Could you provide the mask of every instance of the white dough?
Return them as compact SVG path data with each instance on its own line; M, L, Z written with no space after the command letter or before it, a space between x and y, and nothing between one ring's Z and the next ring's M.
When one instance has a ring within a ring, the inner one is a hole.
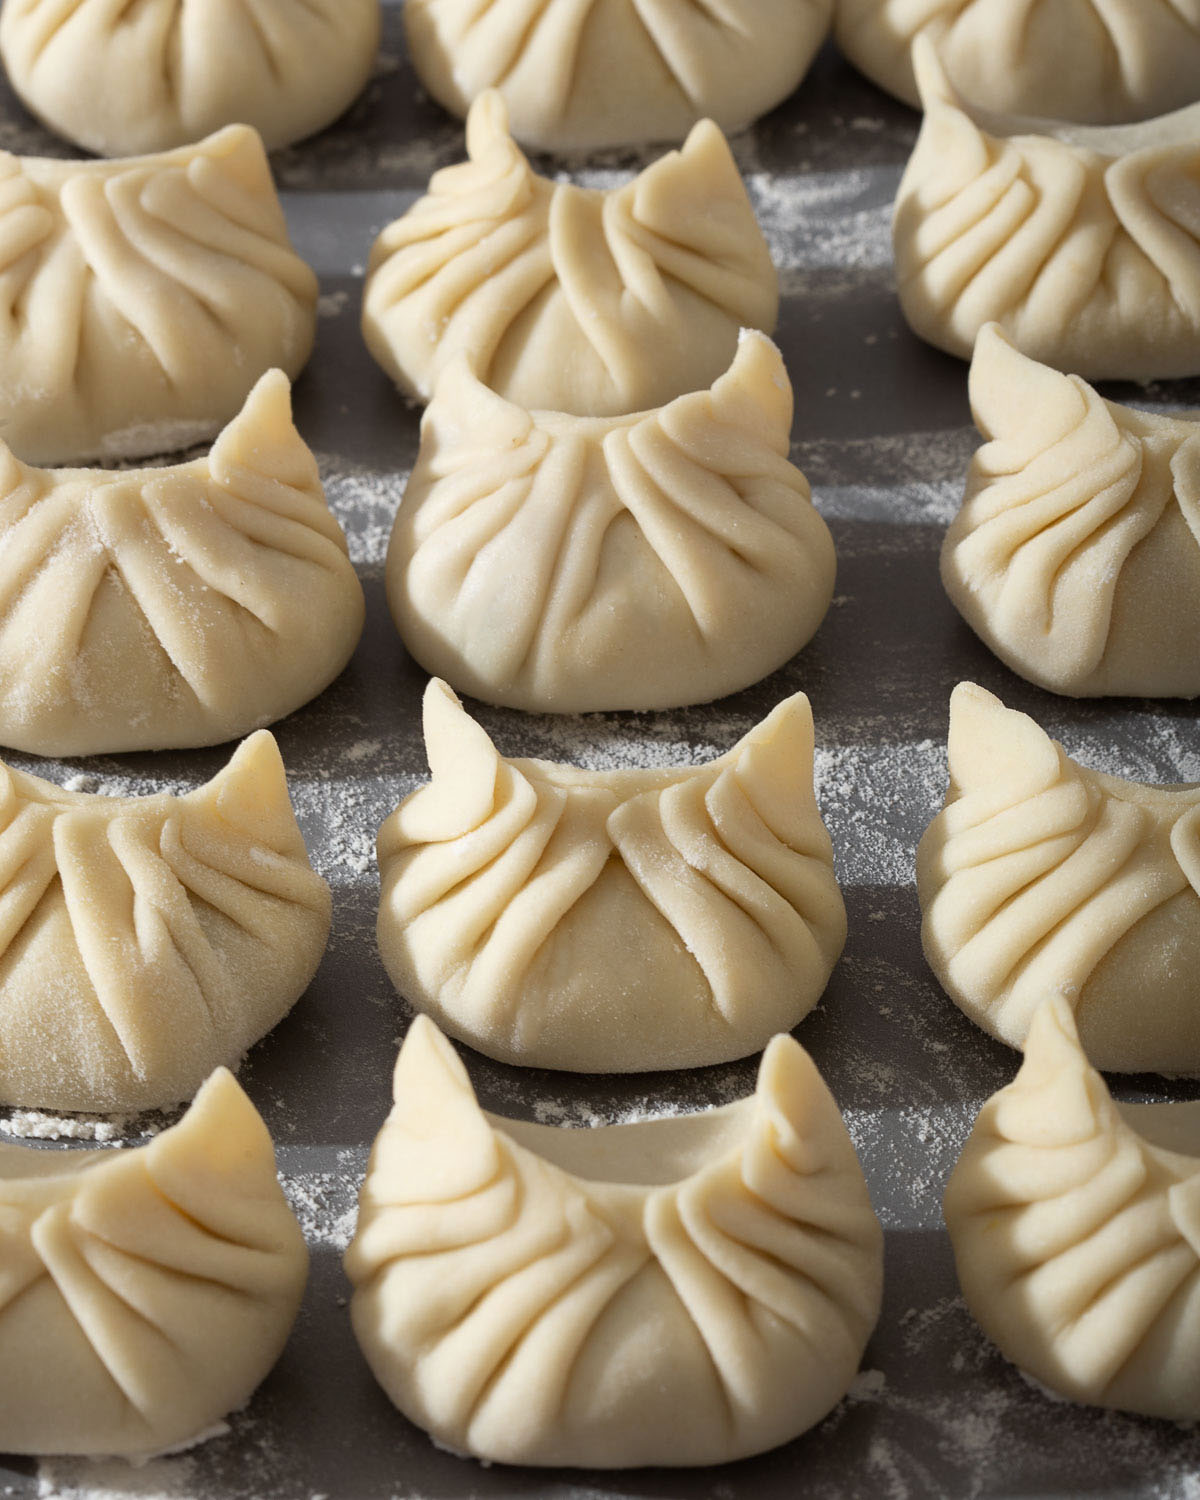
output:
M396 1062L393 1109L373 1147L346 1270L355 1287L351 1308L355 1332L376 1377L401 1410L450 1450L508 1463L601 1467L716 1464L777 1446L818 1422L847 1391L880 1308L883 1239L849 1135L813 1062L792 1038L776 1037L765 1051L754 1096L710 1114L589 1130L563 1130L484 1115L461 1063L431 1021L418 1017Z
M137 0L5 0L0 15L0 56L17 95L51 128L88 151L109 156L161 151L192 142L225 126L240 123L256 128L272 151L318 131L341 115L366 84L379 46L381 0Z
M433 680L425 696L425 731L432 781L404 801L380 831L378 850L382 884L378 931L383 960L398 991L456 1036L495 1058L530 1065L596 1073L701 1066L748 1055L807 1014L819 999L846 938L845 908L833 871L832 847L813 793L813 725L807 699L800 693L787 700L725 756L704 766L594 773L541 761L504 759L443 683Z
M525 410L482 386L461 356L443 375L423 420L420 454L397 516L387 560L388 598L408 650L425 668L478 699L523 709L574 713L608 709L656 709L707 701L757 682L801 650L817 628L832 598L836 564L832 540L802 473L787 460L793 395L781 357L766 335L746 333L729 370L708 390L683 396L664 408L626 418L588 418Z

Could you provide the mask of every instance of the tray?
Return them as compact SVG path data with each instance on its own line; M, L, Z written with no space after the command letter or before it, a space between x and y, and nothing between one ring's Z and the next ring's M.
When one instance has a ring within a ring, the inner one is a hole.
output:
M1016 679L978 644L942 595L936 557L974 446L963 365L920 344L903 325L891 283L889 209L918 117L872 88L827 47L797 95L733 145L781 271L784 300L779 336L796 390L795 452L835 537L840 561L835 605L812 645L773 678L715 705L664 714L555 718L481 709L503 751L602 764L703 760L723 751L786 694L803 688L815 707L819 803L834 841L851 923L848 945L820 1007L798 1029L843 1108L887 1232L885 1311L851 1395L811 1434L769 1455L716 1470L595 1473L489 1468L442 1453L392 1409L369 1375L350 1333L340 1256L351 1234L367 1148L387 1111L394 1050L410 1016L376 958L374 836L380 821L425 775L418 711L424 676L406 657L387 614L381 571L393 514L416 450L419 412L403 403L368 357L357 329L363 270L374 234L418 195L431 171L462 156L462 127L423 97L405 58L398 4L388 4L381 65L365 98L332 130L273 159L296 245L322 277L317 353L296 391L297 424L314 448L368 595L368 630L348 670L317 702L275 727L311 856L334 890L334 936L316 982L288 1019L252 1052L240 1076L274 1134L283 1178L313 1249L312 1281L284 1358L225 1436L138 1469L118 1461L0 1459L0 1495L39 1500L134 1496L159 1500L440 1500L444 1497L793 1499L1125 1495L1170 1500L1198 1494L1196 1436L1174 1425L1073 1407L1034 1390L984 1339L961 1303L940 1212L941 1191L980 1103L1014 1074L1016 1055L980 1033L942 994L921 957L911 859L918 837L942 800L948 691L970 677L1035 715L1073 754L1115 773L1153 781L1200 780L1200 741L1191 704L1056 699ZM754 1061L694 1072L605 1079L509 1069L465 1053L485 1107L541 1121L588 1122L691 1109L739 1097L753 1088ZM213 773L229 753L220 749L49 764L14 755L13 763L57 779L83 775L94 790L187 789ZM70 155L0 88L0 147L27 154ZM549 165L605 186L657 152ZM0 1111L0 1131L112 1135L105 1123L31 1120ZM1149 403L1200 406L1200 381L1112 394ZM1122 1081L1123 1098L1195 1097L1196 1087L1149 1078ZM159 1118L120 1123L122 1138L135 1143Z

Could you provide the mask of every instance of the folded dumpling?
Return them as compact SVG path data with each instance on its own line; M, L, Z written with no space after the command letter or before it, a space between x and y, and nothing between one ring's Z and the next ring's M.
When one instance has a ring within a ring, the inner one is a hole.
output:
M709 384L729 367L742 326L773 330L778 312L777 275L732 155L719 129L707 120L696 126L680 151L668 153L624 186L605 193L537 177L507 131L507 106L492 90L472 104L467 125L468 162L435 173L427 195L381 233L370 256L362 325L370 351L403 390L428 401L443 370L462 352L479 378L501 395L526 408L604 417L652 408Z
M845 910L813 790L813 724L805 696L790 697L731 751L707 765L651 770L585 771L540 760L505 760L443 682L432 681L425 696L425 738L433 780L404 801L379 831L378 852L382 883L378 933L382 958L398 991L455 1035L492 1057L521 1064L590 1072L622 1072L705 1065L751 1054L776 1032L792 1028L817 1003L846 938Z
M765 334L746 333L731 367L709 390L682 396L662 409L631 417L598 419L527 410L484 387L461 356L446 369L423 421L420 453L397 517L386 564L389 603L407 648L425 668L479 699L529 710L653 709L712 700L758 681L793 656L813 635L831 601L836 565L833 542L801 472L788 461L793 396L782 358Z
M1046 1000L1034 1015L1017 1079L985 1103L946 1190L945 1217L966 1302L983 1328L1009 1359L1053 1390L1071 1400L1193 1423L1200 1419L1200 1103L1116 1105L1080 1045L1069 1003L1059 997Z
M1200 693L1200 419L1133 410L1104 400L1080 377L1063 375L1020 354L996 325L986 325L978 337L971 373L971 398L976 422L988 442L973 458L962 508L947 534L941 561L942 578L950 597L976 633L1013 669L1041 686L1070 695L1194 696Z
M828 29L834 0L725 0L717 7L662 0L504 0L482 7L477 0L407 0L404 13L409 49L420 78L434 98L460 116L484 90L498 88L510 108L514 136L531 146L549 150L591 149L681 138L700 118L709 117L729 133L744 128L789 95L801 81Z
M1102 128L990 115L966 105L949 84L929 40L920 39L913 52L926 115L897 197L894 232L897 283L904 315L918 336L951 353L969 359L980 328L995 320L1029 357L1090 379L1119 378L1145 380L1200 374L1200 211L1196 203L1200 170L1200 104L1136 126Z
M952 694L949 742L950 781L945 807L923 835L916 858L925 954L948 995L986 1031L1013 1046L1023 1045L1035 1010L1049 996L1063 996L1074 1010L1084 1046L1097 1067L1118 1071L1200 1073L1200 786L1147 786L1093 771L1074 763L1037 724L974 684L964 683Z
M1200 99L1200 6L1189 0L962 0L837 0L836 39L849 60L880 86L912 105L920 103L911 53L918 38L928 38L936 47L953 81L976 105L992 110L1098 124L1127 122L1165 113Z
M288 379L276 370L265 375L207 457L179 467L135 470L39 470L18 462L0 441L0 743L42 755L80 755L222 742L282 717L320 692L342 670L362 632L364 602L341 529L326 504L315 461L292 424Z
M331 906L328 886L312 869L289 800L284 769L272 735L259 730L209 784L184 796L112 797L73 792L0 765L0 1104L104 1112L166 1106L190 1097L214 1066L232 1064L287 1013L314 975L329 936Z
M883 1239L849 1135L815 1064L791 1037L776 1036L763 1057L754 1096L710 1113L593 1129L562 1129L484 1115L460 1061L432 1023L418 1017L406 1039L395 1070L393 1109L375 1143L360 1198L357 1233L346 1257L354 1329L372 1370L394 1403L445 1448L496 1462L601 1467L719 1464L784 1443L819 1421L846 1393L880 1309Z
M309 1266L303 1235L277 1180L271 1139L262 1120L232 1076L221 1068L206 1081L181 1123L133 1150L46 1151L0 1144L0 1452L140 1456L194 1442L247 1402L283 1349L300 1304Z
M271 150L315 133L340 115L365 86L379 45L381 0L137 0L5 0L0 15L0 53L11 84L25 105L59 134L102 156L159 151L192 142L226 125L241 123L257 128Z
M107 163L0 156L0 436L25 462L55 464L147 456L174 451L211 437L237 414L257 379L274 366L294 378L309 357L315 331L317 282L312 270L294 254L261 141L248 126L232 126L202 143L162 155Z

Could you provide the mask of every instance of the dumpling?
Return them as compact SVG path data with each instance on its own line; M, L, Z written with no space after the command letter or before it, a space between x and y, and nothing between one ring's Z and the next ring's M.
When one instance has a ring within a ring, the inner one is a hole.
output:
M920 102L912 54L918 38L932 42L957 86L981 108L1097 124L1129 122L1168 112L1200 99L1200 8L1191 0L945 0L838 0L835 18L838 44L854 65L887 91L915 106Z
M362 327L371 353L402 390L428 401L443 370L462 352L481 381L520 406L594 416L620 415L655 407L712 382L730 365L742 326L772 331L778 314L778 283L771 257L727 144L717 126L706 120L695 127L682 149L660 158L630 183L606 193L537 177L508 134L506 105L493 90L472 104L467 125L468 162L435 173L427 195L381 233L369 259Z
M1034 1016L1017 1080L986 1102L947 1189L944 1208L962 1288L971 1312L1007 1358L1068 1399L1187 1422L1200 1421L1200 1103L1116 1105L1080 1046L1069 1004L1061 997L1046 1000Z
M280 718L319 693L344 667L362 632L364 601L340 528L326 505L315 461L292 424L288 380L278 371L265 375L207 457L179 467L133 471L44 471L21 464L0 442L0 742L40 755L77 755L218 743Z
M228 124L241 123L255 127L272 150L317 132L342 114L368 81L380 40L380 0L142 0L136 5L110 0L5 0L0 15L0 54L12 86L25 105L58 133L87 150L107 156L159 151L189 143Z
M897 284L904 314L917 335L952 354L969 359L979 330L996 320L1026 356L1088 378L1149 380L1200 374L1200 221L1195 200L1200 161L1200 105L1137 126L1100 128L991 116L969 109L950 86L927 39L913 48L926 116L897 196L894 233Z
M783 361L765 334L747 333L729 370L707 391L684 395L660 410L625 418L594 419L526 410L487 390L460 356L444 373L422 424L421 451L398 514L387 559L387 585L392 614L410 652L425 668L478 698L527 710L651 709L708 701L758 681L799 651L816 630L832 599L836 562L832 540L802 473L787 460L793 401Z
M1200 420L1140 411L1105 401L1083 379L1062 375L1021 355L996 325L986 325L979 335L971 371L971 398L977 424L988 442L973 459L963 505L946 538L941 561L942 580L952 600L974 630L1014 671L1046 688L1071 695L1196 696L1200 689Z
M0 1103L40 1108L112 1112L166 1106L190 1097L214 1066L237 1063L246 1049L281 1019L308 985L325 950L332 907L327 884L312 870L289 800L284 770L272 735L261 730L242 745L226 768L206 786L184 796L109 797L74 792L0 765Z
M303 1237L276 1178L271 1139L261 1119L232 1076L221 1068L204 1084L182 1122L134 1150L47 1151L0 1144L0 1452L141 1456L195 1441L248 1401L283 1349L300 1305L309 1263Z
M515 137L531 146L549 150L591 149L678 139L705 115L729 132L743 129L794 91L806 72L829 27L833 0L727 0L715 7L660 0L504 0L482 7L474 0L406 0L404 15L410 54L423 84L440 103L460 117L487 88L498 88L510 109Z
M392 1401L445 1448L496 1462L605 1468L720 1463L777 1446L816 1424L846 1392L880 1310L883 1239L849 1135L812 1060L791 1037L775 1037L762 1060L755 1095L710 1113L588 1130L539 1126L483 1114L460 1061L432 1023L419 1017L405 1040L394 1074L395 1105L374 1145L360 1199L357 1233L346 1257L354 1329L369 1365Z
M1200 786L1147 786L1092 771L1070 760L1033 720L970 683L958 685L951 699L949 747L950 783L945 807L925 832L917 852L917 875L926 956L947 993L979 1026L1013 1047L1023 1045L1033 1014L1046 996L1064 996L1074 1010L1086 1051L1098 1068L1119 1071L1200 1073Z
M25 462L49 464L136 458L171 452L211 437L236 415L257 379L275 365L294 378L308 358L314 337L317 294L316 275L294 254L261 141L250 128L235 125L202 143L160 156L114 162L79 162L0 155L0 436Z
M425 695L425 738L433 780L404 801L379 832L378 853L382 884L378 934L383 961L398 991L455 1035L491 1057L522 1064L587 1072L622 1072L706 1065L755 1053L775 1032L792 1028L818 1001L846 938L845 909L833 872L832 849L813 794L813 727L808 701L801 693L787 700L727 754L707 765L656 770L586 771L542 761L504 759L443 683L433 680Z

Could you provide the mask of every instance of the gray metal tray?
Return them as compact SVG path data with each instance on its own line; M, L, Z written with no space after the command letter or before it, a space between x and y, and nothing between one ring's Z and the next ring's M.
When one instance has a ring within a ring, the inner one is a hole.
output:
M885 1311L854 1392L816 1431L766 1456L716 1470L589 1473L489 1468L443 1454L393 1410L371 1379L350 1334L340 1256L349 1238L366 1151L388 1108L391 1064L410 1012L394 994L375 953L374 831L425 772L418 713L424 676L406 657L387 615L381 569L392 516L416 450L419 413L403 404L368 357L357 329L363 269L374 233L415 198L433 169L462 156L462 129L422 96L404 56L398 6L388 6L383 61L368 94L338 126L274 159L297 248L321 273L323 300L317 351L296 392L297 423L316 451L368 595L368 630L346 674L316 702L276 727L312 859L335 889L334 935L317 980L289 1018L252 1052L241 1076L277 1141L281 1171L310 1238L314 1267L304 1308L283 1359L226 1436L137 1470L121 1462L0 1460L0 1495L376 1500L392 1497L678 1497L683 1500L805 1496L873 1500L936 1496L1200 1495L1200 1443L1178 1426L1064 1405L1035 1390L988 1345L961 1303L940 1212L941 1191L979 1104L1013 1075L1017 1056L980 1033L942 994L922 959L911 869L915 842L942 799L947 695L958 679L973 678L1035 715L1085 761L1148 781L1200 780L1200 741L1191 704L1056 699L1021 682L988 655L954 613L937 582L937 553L973 447L963 365L922 346L903 326L891 284L888 210L918 119L858 77L829 48L794 99L733 143L781 270L785 302L778 336L796 389L795 452L838 544L837 602L811 646L772 679L716 705L658 715L558 719L485 709L481 715L505 751L604 764L640 746L687 761L720 753L786 694L803 688L815 706L820 803L835 844L850 917L849 944L820 1007L798 1029L844 1109L888 1235ZM465 1054L486 1107L544 1121L609 1119L723 1102L753 1087L754 1061L704 1071L610 1079L514 1070ZM88 775L97 789L186 788L215 772L227 750L98 759L64 766L12 759L51 778ZM0 147L28 154L70 154L0 91ZM1119 395L1121 399L1199 406L1200 382ZM1125 1097L1194 1097L1196 1088L1147 1077L1122 1084ZM600 184L657 153L587 163L584 180ZM5 1113L0 1130L29 1130Z

